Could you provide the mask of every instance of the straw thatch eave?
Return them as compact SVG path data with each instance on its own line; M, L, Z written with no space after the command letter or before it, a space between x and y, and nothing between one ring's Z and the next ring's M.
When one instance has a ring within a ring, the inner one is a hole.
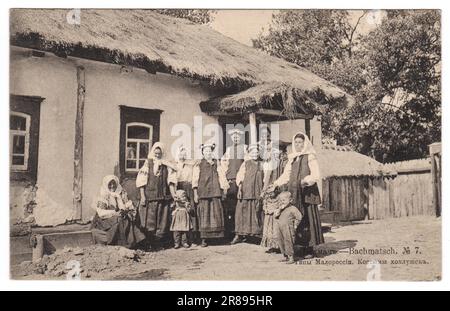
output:
M71 56L142 68L152 73L162 72L203 81L228 93L236 93L257 85L270 82L281 84L288 83L292 87L306 93L322 92L327 98L345 98L352 102L352 98L334 85L299 66L271 56L235 41L213 30L208 25L198 25L185 20L158 14L151 10L105 10L91 9L81 10L81 21L79 25L66 22L69 10L55 9L13 9L10 16L11 34L10 40L12 45L50 52L60 56Z
M318 104L313 95L300 89L293 87L287 83L270 82L257 85L239 93L225 96L216 97L200 103L202 111L210 114L218 112L230 113L237 112L243 113L250 112L256 112L267 109L281 111L279 113L289 119L294 119L297 115L310 116L322 114L322 106Z
M362 176L375 178L380 177L392 177L398 174L397 173L374 159L354 151L335 148L331 148L324 146L324 148L317 150L317 154L322 178L326 178L333 177L337 178L344 177L362 177Z

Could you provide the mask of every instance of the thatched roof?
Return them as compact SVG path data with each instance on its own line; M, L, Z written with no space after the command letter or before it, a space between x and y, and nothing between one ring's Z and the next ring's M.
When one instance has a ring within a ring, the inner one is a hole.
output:
M352 150L348 147L335 145L324 144L321 148L316 148L317 157L319 162L320 171L322 178L335 177L346 177L367 176L371 177L392 176L398 174L394 171L372 158ZM291 143L288 147L288 152L291 152Z
M281 111L283 115L289 116L293 117L296 113L300 114L311 115L321 114L322 107L316 103L318 102L310 97L308 93L298 88L292 87L289 83L270 82L257 85L239 93L225 96L217 97L200 103L201 110L206 113L219 111L228 112L241 112L259 109L272 109Z
M381 163L372 158L351 150L339 148L333 149L326 149L322 148L317 150L317 154L322 178L333 177L367 176L374 177L395 175L396 171L392 171Z
M206 25L198 25L185 20L158 14L151 10L133 10L91 9L81 10L81 22L78 26L67 22L68 9L13 9L10 16L11 44L13 45L51 52L61 56L73 56L138 67L151 72L162 72L197 79L224 90L228 94L238 92L263 83L277 84L286 86L295 93L318 93L328 98L350 98L339 88L299 66L271 56L242 44L215 31ZM264 99L268 92L255 95L256 102ZM236 98L237 102L247 102L239 99L247 95Z
M395 171L399 173L418 172L427 172L431 170L431 158L424 158L422 159L418 159L403 161L389 163L385 164L385 167L392 171Z

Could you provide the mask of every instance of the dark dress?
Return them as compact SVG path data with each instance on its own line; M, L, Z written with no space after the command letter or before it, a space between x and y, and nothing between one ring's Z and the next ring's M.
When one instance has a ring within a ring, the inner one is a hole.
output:
M168 183L168 168L164 165L160 165L158 174L156 176L153 171L153 160L149 159L148 162L148 174L147 183L145 187L146 206L139 206L139 214L140 226L148 233L152 233L158 238L163 238L167 237L170 231L171 217L171 210L170 205L172 200Z
M224 238L224 214L221 200L222 194L219 181L219 176L217 170L217 161L214 159L212 166L207 160L202 159L199 164L199 178L197 192L198 192L199 202L197 207L198 227L199 225L200 236L202 239L213 238Z
M265 185L269 185L271 184L279 178L282 174L287 163L287 160L281 159L280 159L276 168L274 169L269 171L267 177L266 175ZM278 190L279 192L286 191L287 191L287 185L281 185Z
M237 235L254 236L261 237L263 229L262 201L260 197L263 187L263 183L264 173L260 162L253 160L247 160L245 163L245 175L241 185L242 193L242 199L238 201L235 214L235 231Z
M317 184L310 186L301 187L301 180L306 176L310 175L310 171L308 163L308 155L301 155L293 159L289 180L287 187L293 198L293 203L299 210L303 216L297 231L298 233L298 243L304 247L312 247L324 243L318 207L321 202L319 191Z
M144 233L135 225L133 217L127 214L122 216L120 215L113 216L105 219L102 219L96 214L93 219L91 227L94 242L99 244L114 245L120 245L128 248L132 248L145 239Z
M225 220L225 232L228 237L232 237L235 230L235 212L237 204L237 196L238 188L236 184L236 177L240 167L244 161L242 158L239 158L238 149L239 148L233 147L231 149L234 154L232 158L228 160L228 169L226 173L226 177L229 182L230 187L227 192L226 200L223 203Z

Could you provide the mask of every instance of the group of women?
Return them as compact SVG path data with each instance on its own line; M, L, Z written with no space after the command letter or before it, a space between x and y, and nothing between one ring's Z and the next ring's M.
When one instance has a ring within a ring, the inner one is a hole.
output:
M226 198L230 185L220 161L213 157L215 144L201 144L202 159L198 161L188 160L187 149L180 147L175 164L167 159L163 144L155 142L147 159L137 175L136 184L140 194L139 205L135 208L120 185L117 176L106 176L103 181L99 196L95 203L97 212L93 222L93 231L96 242L107 244L117 244L129 247L141 247L146 249L168 245L171 241L170 229L172 213L177 190L183 190L192 207L191 219L188 243L183 243L184 248L194 244L199 244L205 248L212 239L224 240L225 234L225 224L223 202ZM316 154L307 136L299 131L292 139L292 152L285 161L280 161L280 153L275 149L271 150L269 144L256 144L248 146L248 152L236 176L237 202L234 218L234 237L231 244L241 243L250 237L257 237L269 251L282 248L285 243L279 231L281 226L293 227L291 223L283 223L283 209L276 211L267 203L274 199L281 191L287 190L291 195L291 202L302 215L298 228L289 228L295 235L295 240L304 250L303 257L312 255L314 246L323 242L318 209L320 198L317 183L320 177ZM267 156L261 157L262 152Z

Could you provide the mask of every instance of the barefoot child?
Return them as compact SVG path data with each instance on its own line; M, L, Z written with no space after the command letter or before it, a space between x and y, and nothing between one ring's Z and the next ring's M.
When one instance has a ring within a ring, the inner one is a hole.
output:
M275 219L277 219L278 227L278 232L277 236L278 240L278 245L282 254L284 255L284 259L281 261L286 261L287 264L291 264L295 263L294 254L294 247L297 229L302 219L302 215L300 211L292 204L292 198L290 192L285 191L285 192L280 193L278 197L279 201L279 209L275 210L274 215Z
M188 234L193 228L190 213L192 207L190 203L187 198L185 190L177 190L174 199L175 208L172 214L172 218L170 230L173 232L174 238L175 249L180 248L181 244L185 249L190 247Z

